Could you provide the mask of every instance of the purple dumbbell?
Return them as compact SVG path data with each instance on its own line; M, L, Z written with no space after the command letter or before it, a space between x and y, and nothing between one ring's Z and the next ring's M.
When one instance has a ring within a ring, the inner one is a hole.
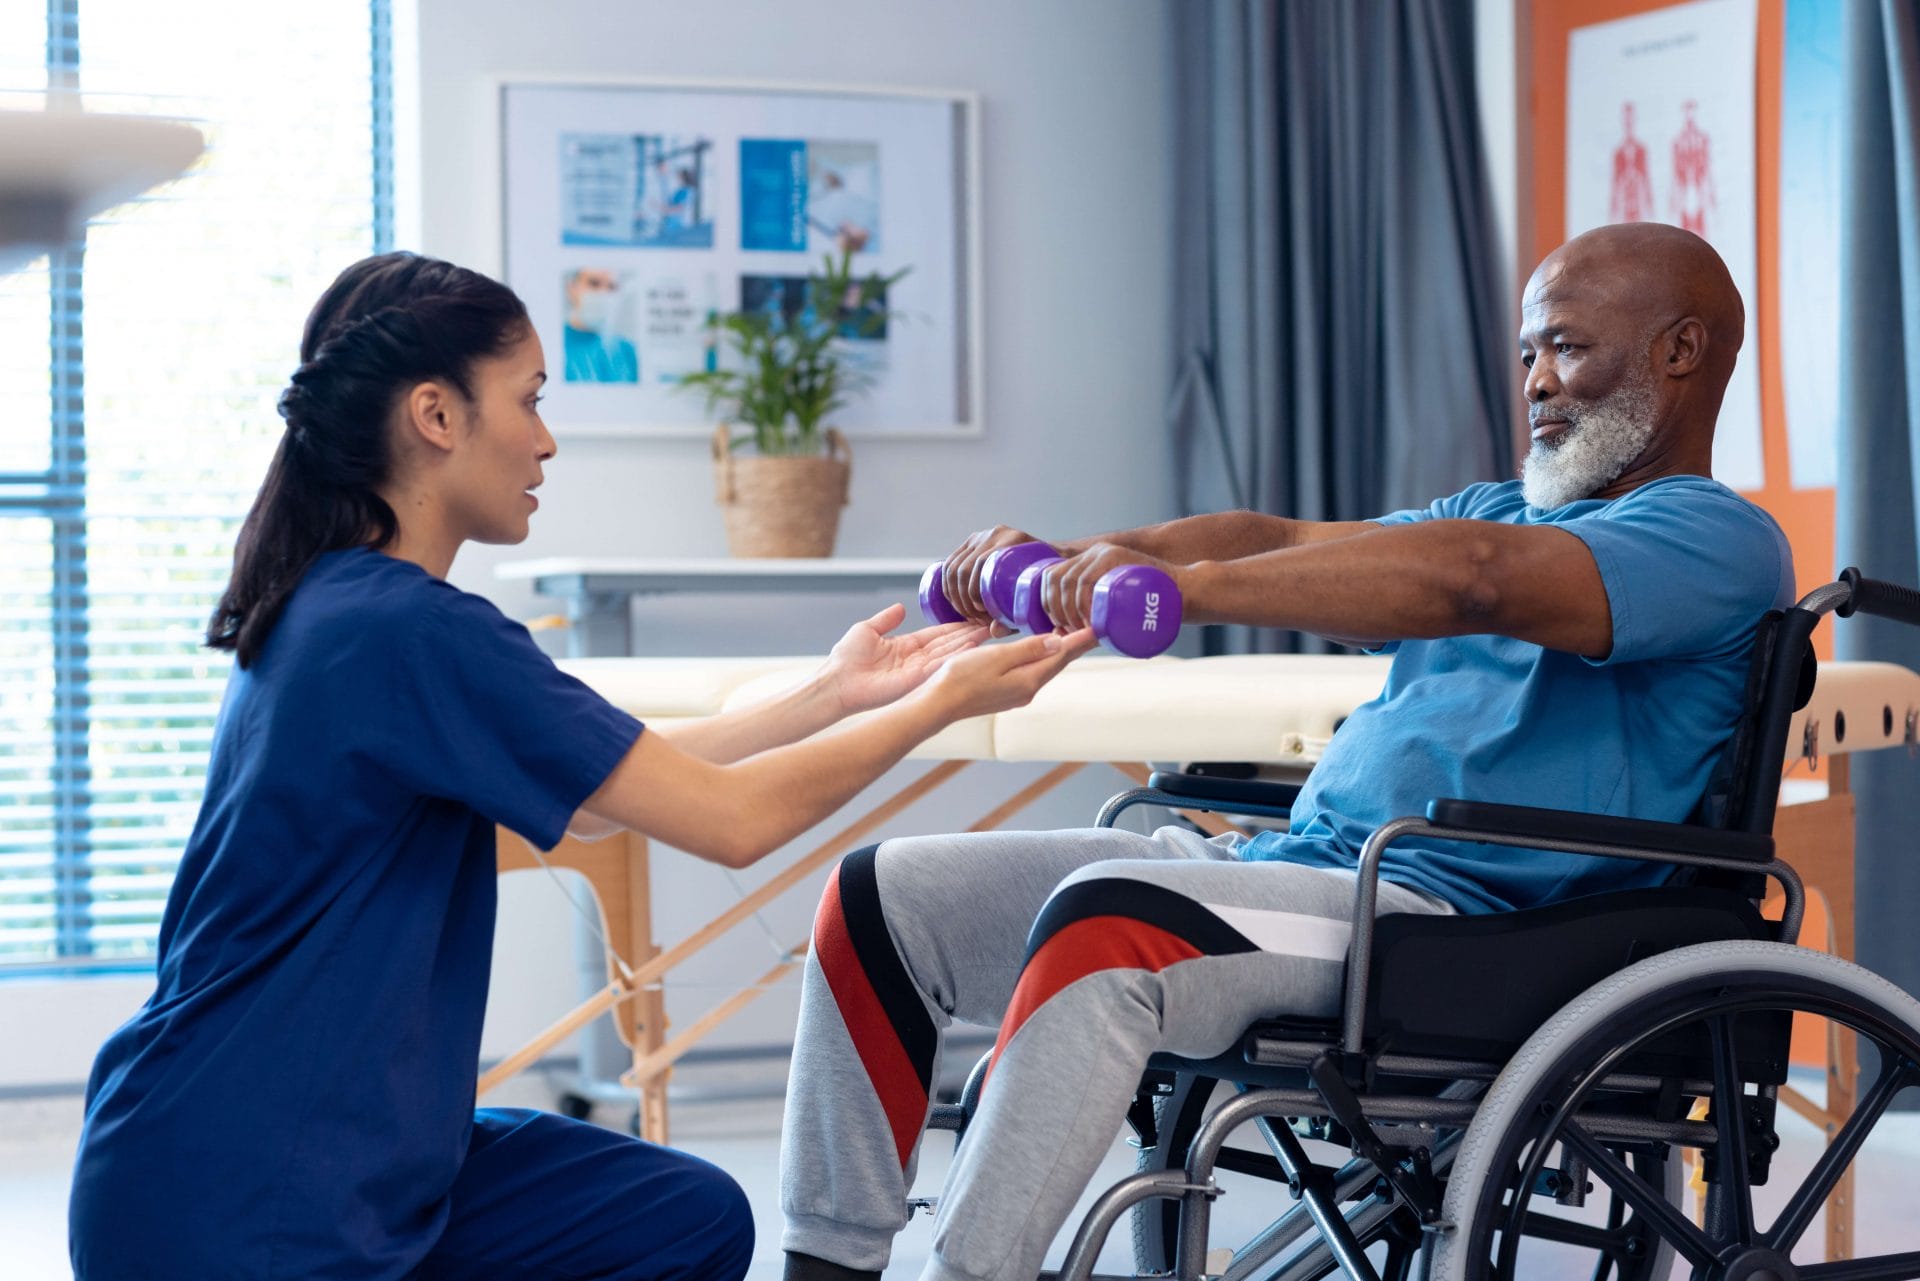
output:
M946 596L941 581L944 562L933 562L923 574L920 585L919 599L923 615L931 624L943 624L964 621L964 617L950 602Z
M1110 648L1129 657L1150 658L1166 650L1177 637L1182 617L1182 597L1173 579L1163 571L1146 565L1122 566L1106 572L1095 585L1090 622L1097 637Z
M982 567L982 596L991 617L1008 628L1020 631L1024 622L1017 611L1016 596L1018 583L1028 569L1036 563L1057 561L1061 558L1057 549L1043 542L1035 541L997 549L987 556ZM1044 627L1026 629L1036 631L1051 629Z
M1121 566L1104 573L1095 585L1091 622L1095 635L1111 649L1128 657L1149 658L1166 650L1177 636L1182 616L1182 598L1172 578L1161 570L1146 566ZM1016 587L1015 613L1024 629L1037 632L1055 627L1043 606L1043 575L1059 558L1036 561L1021 574Z
M982 566L982 595L990 617L1010 628L1019 629L1014 613L1016 584L1023 570L1038 559L1059 560L1058 551L1045 543L1036 541L997 549L987 556ZM945 562L936 562L924 572L920 587L920 598L923 615L932 623L960 622L964 615L947 599L941 580Z
M1047 568L1062 561L1062 557L1054 556L1034 561L1023 570L1016 581L1013 612L1019 628L1035 634L1054 630L1055 625L1044 609L1043 598L1043 575Z

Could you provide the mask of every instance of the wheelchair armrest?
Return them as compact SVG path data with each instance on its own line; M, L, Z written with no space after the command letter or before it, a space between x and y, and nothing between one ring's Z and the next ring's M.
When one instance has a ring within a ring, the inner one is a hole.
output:
M1583 842L1644 850L1652 854L1675 853L1765 864L1774 859L1774 842L1771 835L1603 815L1455 799L1431 800L1427 809L1428 820L1439 826L1534 839Z
M1176 800L1181 808L1254 814L1284 818L1302 790L1301 784L1268 780L1240 779L1162 771L1150 774L1148 787Z

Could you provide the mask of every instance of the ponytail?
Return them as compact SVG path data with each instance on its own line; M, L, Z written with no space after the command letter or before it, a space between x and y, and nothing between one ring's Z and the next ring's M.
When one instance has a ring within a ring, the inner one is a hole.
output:
M327 552L354 546L386 547L398 533L398 518L377 490L390 477L393 454L390 419L395 403L421 381L443 381L471 400L471 372L475 361L502 353L528 331L526 307L507 287L475 272L406 252L366 258L347 269L325 292L309 316L301 344L301 364L277 403L286 427L237 539L232 576L208 626L207 645L232 652L243 669L257 658L292 593L317 558Z

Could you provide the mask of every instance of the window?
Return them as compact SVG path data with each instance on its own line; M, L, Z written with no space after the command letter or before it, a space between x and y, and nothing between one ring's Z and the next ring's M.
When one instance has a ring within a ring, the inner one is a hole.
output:
M391 88L388 3L296 5L204 0L188 9L141 0L0 0L0 108L40 108L47 89L77 89L87 109L189 118L207 135L208 151L182 179L95 219L82 240L14 274L0 274L0 968L75 969L150 965L164 898L195 818L228 659L201 646L205 624L228 572L234 538L281 428L274 403L294 365L305 310L340 269L391 240Z

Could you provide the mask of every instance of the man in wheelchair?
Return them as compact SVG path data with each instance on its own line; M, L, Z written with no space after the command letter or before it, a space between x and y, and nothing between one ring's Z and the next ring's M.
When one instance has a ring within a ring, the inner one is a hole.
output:
M1000 1028L985 1086L940 1200L928 1280L1029 1281L1120 1127L1156 1052L1203 1060L1230 1052L1261 1018L1339 1016L1361 848L1380 825L1448 796L1678 824L1696 810L1743 706L1756 625L1793 598L1787 541L1769 516L1709 476L1714 423L1743 337L1743 304L1722 261L1702 239L1663 224L1599 228L1555 250L1527 283L1519 345L1534 440L1520 480L1484 485L1370 522L1312 523L1237 511L1070 541L1046 579L1047 611L1066 628L1084 625L1098 577L1117 563L1156 563L1177 579L1189 620L1293 628L1395 653L1383 694L1347 719L1292 805L1289 831L1207 839L1183 827L896 838L847 856L822 897L806 974L783 1136L782 1202L788 1281L876 1279L902 1226L946 1026L956 1019ZM1380 856L1379 911L1414 916L1503 913L1667 881L1673 866L1560 851L1415 837ZM1004 527L973 536L946 564L944 590L963 612L985 619L977 575L987 553L1031 536Z

